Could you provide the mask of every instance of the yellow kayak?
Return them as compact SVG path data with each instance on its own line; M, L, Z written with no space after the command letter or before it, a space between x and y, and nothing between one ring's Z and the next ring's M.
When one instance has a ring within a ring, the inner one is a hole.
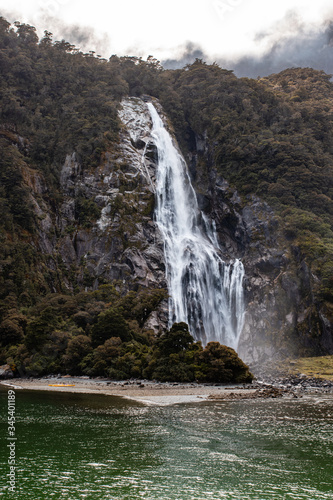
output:
M49 386L58 387L72 387L76 385L74 384L48 384Z

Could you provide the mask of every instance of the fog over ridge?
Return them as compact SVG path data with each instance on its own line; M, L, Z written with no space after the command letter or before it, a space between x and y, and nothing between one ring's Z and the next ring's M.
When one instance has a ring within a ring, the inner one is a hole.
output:
M44 7L36 15L36 23L30 22L37 28L39 37L44 36L41 26L55 34L53 40L65 40L74 45L84 52L92 51L107 59L113 54L135 56L145 58L148 53L161 60L164 69L178 69L192 63L198 58L210 63L216 62L220 66L234 71L236 76L254 78L266 76L273 73L277 73L287 68L298 67L311 67L318 70L322 70L329 74L333 74L333 10L327 14L325 19L321 22L309 24L303 21L300 14L293 10L288 11L283 18L266 28L259 31L252 36L259 54L248 53L244 50L242 55L227 55L233 47L216 47L214 54L199 43L192 40L185 41L182 46L165 49L160 49L163 54L170 53L169 57L159 56L159 50L133 43L120 53L113 46L116 40L112 33L100 31L92 26L75 23L66 23L57 15L53 15ZM21 19L18 10L10 9L1 9L0 14L11 22L17 21L30 23L25 19Z
M179 47L179 56L162 61L162 65L167 69L176 69L192 63L197 57L209 63L215 62L224 68L232 70L239 77L248 77L255 78L279 72L289 67L311 67L318 70L322 70L329 74L333 73L333 16L316 26L307 26L290 14L287 20L289 24L288 29L260 32L255 35L256 40L261 43L266 42L266 49L262 55L244 55L238 58L216 57L214 58L203 50L200 46L190 41L186 42L183 47Z

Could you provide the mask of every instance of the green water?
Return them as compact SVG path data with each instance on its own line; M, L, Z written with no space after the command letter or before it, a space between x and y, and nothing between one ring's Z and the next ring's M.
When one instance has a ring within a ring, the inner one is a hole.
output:
M18 470L16 474L17 486L15 495L6 492L7 457L8 451L2 438L1 459L2 495L6 498L25 499L107 500L119 499L180 500L235 499L239 500L298 499L333 499L333 396L306 397L300 400L272 400L213 402L167 406L148 406L114 397L16 390L17 437L16 454ZM7 436L6 414L7 389L2 388L0 393L1 401L1 437Z

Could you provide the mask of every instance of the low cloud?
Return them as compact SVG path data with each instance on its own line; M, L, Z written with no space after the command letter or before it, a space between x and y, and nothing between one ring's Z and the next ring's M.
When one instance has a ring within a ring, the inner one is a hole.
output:
M165 69L178 69L182 68L188 64L192 64L196 59L202 59L207 62L210 62L210 57L205 53L203 51L198 45L191 42L187 42L183 47L179 47L177 55L173 58L168 59L161 62Z
M63 39L75 46L79 49L84 52L94 51L97 54L107 54L110 49L110 40L107 34L97 35L93 28L86 26L80 26L75 24L71 25L64 23L59 19L51 16L44 16L42 20L38 23L47 26L49 30L53 32L55 40L61 40Z
M58 17L50 14L45 10L38 12L29 23L19 12L12 10L6 10L2 9L0 15L12 23L16 21L33 25L37 29L38 35L41 39L43 36L44 30L46 30L53 33L53 40L65 40L79 49L84 52L94 51L98 54L104 55L107 54L111 55L110 48L110 38L106 33L102 34L97 34L93 28L88 26L82 26L75 24L69 24L64 22Z
M268 29L255 34L254 39L261 56L245 55L233 59L223 54L219 55L217 46L215 56L205 51L199 44L188 41L174 51L174 56L161 61L165 69L177 69L193 63L197 58L210 63L217 62L221 67L233 70L238 77L246 76L254 78L280 72L284 69L292 67L311 67L315 69L322 70L329 74L333 74L333 14L320 24L314 25L305 24L296 12L289 11L284 18ZM56 15L45 9L39 10L31 21L42 38L44 29L53 32L53 40L66 40L84 52L93 51L108 58L112 53L112 41L107 33L97 33L92 27L75 24L70 25L64 22ZM15 10L2 10L1 14L11 22L17 21L26 22ZM146 49L137 47L126 53L136 56L144 55Z
M231 67L237 76L246 76L251 77L264 76L282 71L284 69L292 67L311 67L318 70L323 70L329 74L333 73L333 20L329 19L316 28L312 27L307 27L300 23L293 22L293 33L290 29L286 33L271 33L261 34L261 42L266 41L267 48L265 52L261 57L245 56L236 61L229 61L221 59L219 62Z
M296 16L291 12L278 24L269 31L257 33L254 39L260 46L265 48L261 56L244 56L234 60L218 56L214 59L199 46L188 41L179 51L179 55L174 58L162 61L164 68L175 69L194 62L197 57L209 63L216 62L221 66L234 71L239 78L244 76L254 78L279 72L289 67L311 67L318 70L323 70L329 74L333 74L333 17L326 20L320 25L314 26L307 26Z

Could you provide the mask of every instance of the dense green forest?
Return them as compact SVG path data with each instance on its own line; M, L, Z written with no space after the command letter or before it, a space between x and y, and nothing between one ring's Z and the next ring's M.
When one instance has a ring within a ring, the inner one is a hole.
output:
M29 185L35 171L44 179L45 188L41 196L55 212L61 202L60 171L66 156L74 151L83 167L91 170L103 162L104 155L117 147L121 125L117 114L122 97L148 95L158 98L171 122L185 156L196 150L196 138L204 137L205 149L197 152L200 171L193 181L209 190L209 174L212 166L237 189L243 200L250 194L256 194L269 203L279 216L285 239L300 252L317 279L313 292L318 303L324 304L329 318L333 317L333 174L333 85L328 74L308 68L286 70L279 74L256 80L235 77L232 72L199 60L181 70L164 70L156 59L112 56L108 61L90 53L84 53L65 41L53 41L49 31L39 40L34 27L18 22L13 26L0 17L0 267L0 335L2 347L0 363L9 363L21 374L37 375L56 372L123 377L151 377L163 380L249 380L250 374L231 349L213 344L204 349L189 336L186 326L180 324L168 333L168 338L181 339L170 346L165 334L158 338L143 329L144 320L166 296L164 290L138 290L124 294L116 283L86 290L75 284L75 276L59 262L51 268L46 257L38 251L37 236L38 216L29 196ZM98 209L89 199L77 197L77 227L98 218ZM74 284L70 292L63 284L63 275ZM170 360L178 367L170 369Z

